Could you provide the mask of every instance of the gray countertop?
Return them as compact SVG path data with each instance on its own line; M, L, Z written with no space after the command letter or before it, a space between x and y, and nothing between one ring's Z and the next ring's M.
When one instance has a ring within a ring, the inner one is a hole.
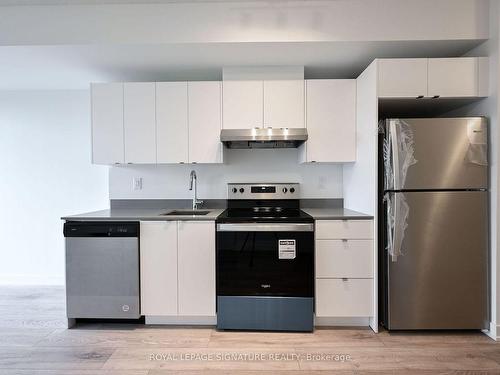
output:
M366 220L373 219L373 216L368 215L355 211L344 208L302 208L302 210L312 216L316 220L362 220Z
M134 221L148 221L161 220L165 221L182 220L215 220L224 210L223 208L209 209L201 209L211 211L206 215L172 215L166 216L162 214L175 210L171 208L115 208L62 217L63 220L74 221L123 221L127 220ZM373 216L368 215L355 211L343 208L303 208L301 209L317 220L346 220L373 219Z
M167 221L188 220L201 220L199 221L215 220L225 209L200 209L203 211L211 211L206 215L173 215L165 216L161 214L175 210L173 209L165 208L161 209L139 208L115 208L85 213L81 214L62 217L63 220L74 221L122 221L129 220L134 221L144 220L142 221L157 220Z

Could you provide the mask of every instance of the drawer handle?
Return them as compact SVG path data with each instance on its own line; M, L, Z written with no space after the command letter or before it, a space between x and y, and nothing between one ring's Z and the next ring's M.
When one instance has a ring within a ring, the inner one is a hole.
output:
M343 283L344 282L347 282L349 279L344 277L345 278L342 278Z
M342 242L346 243L344 242L348 242L348 239L344 238L343 237Z

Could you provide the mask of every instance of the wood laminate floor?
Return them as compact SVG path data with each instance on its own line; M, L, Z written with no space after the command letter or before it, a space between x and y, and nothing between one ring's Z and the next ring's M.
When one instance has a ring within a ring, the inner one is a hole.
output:
M137 325L85 324L69 330L65 328L64 289L51 287L32 288L20 287L0 287L0 375L48 374L55 375L101 375L234 374L239 375L342 374L500 374L500 344L477 332L435 333L386 333L374 334L371 330L354 328L318 329L313 334L244 332L218 332L210 327L174 327Z

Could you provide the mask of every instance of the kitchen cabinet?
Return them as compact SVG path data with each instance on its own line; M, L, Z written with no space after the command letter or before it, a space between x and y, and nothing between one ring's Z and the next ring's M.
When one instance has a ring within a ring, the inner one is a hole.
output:
M170 316L191 317L196 316L211 317L215 316L216 291L215 282L215 221L146 221L141 223L140 231L141 311L144 316Z
M263 99L264 107L263 123L264 127L281 128L287 127L290 128L297 128L304 127L304 80L265 80L263 83L263 91L264 95Z
M168 315L177 316L177 255L177 221L140 222L140 245L141 297L141 315Z
M125 163L156 163L156 132L155 109L155 83L134 82L132 83L125 83L123 95L124 101L124 136L125 158Z
M427 96L427 70L428 58L418 58L416 59L380 59L378 62L378 96L386 98L414 98Z
M318 279L316 283L316 307L315 311L317 317L368 317L373 315L373 279L355 279L345 278L343 279Z
M223 82L223 127L226 129L247 129L263 126L263 81L257 80L229 80Z
M316 277L321 278L373 278L373 240L350 240L344 239L342 240L316 240Z
M157 163L179 163L188 162L188 82L156 82L156 149Z
M378 98L461 98L484 97L488 95L488 58L482 57L459 57L457 58L440 58L398 59L381 59L377 61L378 69Z
M91 86L91 101L92 145L92 162L95 164L119 164L124 162L124 144L123 139L124 135L123 120L123 83L93 83Z
M320 220L316 222L316 239L373 239L373 224L371 220Z
M217 81L206 81L204 82L188 82L188 124L189 144L188 148L189 162L194 163L222 163L222 144L220 141L220 132L222 125L222 113L221 82Z
M178 221L178 313L182 316L215 316L215 303L216 299L215 290L215 223L212 221Z
M483 70L484 66L479 58L473 57L462 57L458 58L435 58L429 59L428 66L428 96L433 97L468 97L487 96L486 88L482 86L482 81L481 77L485 74Z
M316 293L316 316L329 318L348 317L352 318L373 316L373 286L374 264L373 220L316 220L315 261Z
M351 162L356 160L356 80L347 79L333 80L320 80L306 80L306 125L308 133L308 140L302 147L301 162Z
M304 127L304 79L284 79L282 80L224 80L223 85L223 128L228 129L246 129L258 127L273 127L277 128L284 127Z

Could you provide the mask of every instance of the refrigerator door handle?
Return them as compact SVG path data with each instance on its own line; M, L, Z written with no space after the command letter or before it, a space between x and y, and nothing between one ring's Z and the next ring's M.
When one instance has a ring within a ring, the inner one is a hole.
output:
M399 159L398 138L397 123L394 121L389 121L389 136L391 148L390 156L391 160L392 172L392 189L396 190L404 188L400 186L400 172Z

